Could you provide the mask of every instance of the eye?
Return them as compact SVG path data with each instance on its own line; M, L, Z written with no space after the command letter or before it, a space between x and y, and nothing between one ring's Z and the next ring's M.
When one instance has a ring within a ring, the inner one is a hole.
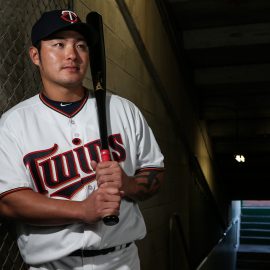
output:
M65 45L61 42L57 42L52 45L55 47L63 48L64 46Z
M86 42L81 42L77 44L77 48L81 50L86 51L88 50L88 47Z

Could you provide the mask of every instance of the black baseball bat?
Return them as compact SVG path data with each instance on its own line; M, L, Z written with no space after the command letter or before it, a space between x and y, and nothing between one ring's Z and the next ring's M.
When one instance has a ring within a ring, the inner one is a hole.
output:
M94 43L93 41L89 46L90 50L89 54L90 58L90 66L92 78L95 97L96 99L98 116L99 126L101 145L101 161L110 161L111 159L108 143L107 132L106 107L106 67L105 48L102 17L99 13L95 12L90 12L86 18L86 22L90 27L94 28L95 32L97 36ZM107 225L111 226L116 224L119 222L119 218L115 215L111 215L103 218L103 222Z

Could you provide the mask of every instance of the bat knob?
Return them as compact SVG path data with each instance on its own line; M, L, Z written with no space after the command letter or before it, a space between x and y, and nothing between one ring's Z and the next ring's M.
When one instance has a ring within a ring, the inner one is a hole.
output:
M117 216L113 215L109 216L107 216L103 218L103 221L105 225L110 226L116 225L119 221L119 218Z

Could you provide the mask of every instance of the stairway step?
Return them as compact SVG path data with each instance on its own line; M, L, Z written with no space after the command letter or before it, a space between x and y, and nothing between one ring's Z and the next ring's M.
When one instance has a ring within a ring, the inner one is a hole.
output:
M261 268L258 269L257 267L253 268L248 268L244 267L244 268L240 266L241 267L237 267L236 270L269 270L269 269L268 265L265 269L265 267Z
M268 222L270 223L270 216L264 215L241 215L241 222Z
M270 237L261 237L255 236L257 237L253 236L240 236L240 245L243 244L248 244L265 245L270 245Z
M256 268L247 268L243 266L244 267L238 266L237 266L236 270L259 270ZM260 269L263 270L269 270L269 268L265 268L267 269Z
M241 213L244 215L270 215L270 207L242 207L241 209Z
M256 260L269 261L270 263L270 253L264 252L266 253L258 252L244 252L238 251L237 254L237 260Z
M259 270L256 268L247 268L245 267L237 266L236 270ZM267 269L260 269L263 270L269 270L269 268L265 268Z
M240 234L242 236L253 236L266 237L270 237L270 230L264 229L256 229L252 228L248 229L242 229L241 227Z
M247 263L236 265L236 269L239 270L268 270L270 269L270 265L266 264L257 264L255 263L251 265L250 264L249 262Z
M270 269L270 261L254 260L238 260L237 263L237 268L247 268L257 270L267 269L268 270Z
M257 229L255 228L260 229L270 229L270 222L241 222L241 229L245 229L252 228Z
M238 255L244 254L248 254L248 256L251 256L251 259L253 255L251 254L266 254L264 255L258 255L261 256L266 256L270 258L270 246L260 245L254 245L242 244L241 246L240 244L237 251Z
M240 237L240 245L237 254L237 270L270 270L270 207L242 207L241 212Z

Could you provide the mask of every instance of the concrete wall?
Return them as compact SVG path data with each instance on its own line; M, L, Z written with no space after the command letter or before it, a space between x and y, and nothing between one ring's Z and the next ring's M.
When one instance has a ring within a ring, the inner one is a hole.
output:
M166 181L158 195L140 205L146 221L148 232L147 237L138 243L142 266L144 270L151 269L162 270L169 269L170 260L169 253L169 220L172 213L176 212L180 214L185 238L189 247L197 245L196 239L189 239L198 226L203 227L202 234L208 233L208 223L214 222L214 238L217 238L221 226L217 220L211 220L212 214L211 210L200 220L194 216L194 209L201 201L193 202L198 198L203 201L202 196L195 196L199 191L194 192L194 173L190 166L190 158L195 156L201 169L203 181L206 181L213 195L213 201L217 202L218 208L224 219L226 214L225 203L214 175L211 160L211 150L203 124L197 120L188 95L172 49L169 43L169 39L163 26L162 21L154 0L128 0L124 1L102 0L74 0L74 8L81 18L85 18L88 12L94 10L103 15L107 60L107 88L115 93L131 100L139 107L153 130L163 152L165 156L166 174ZM119 3L123 3L139 34L140 40L144 46L147 57L143 57L136 45L119 8ZM91 79L89 75L85 83L91 88ZM199 252L196 259L199 260L205 252ZM182 250L179 255L184 260L186 260ZM212 209L212 205L205 204L207 209ZM149 66L145 65L147 59Z

